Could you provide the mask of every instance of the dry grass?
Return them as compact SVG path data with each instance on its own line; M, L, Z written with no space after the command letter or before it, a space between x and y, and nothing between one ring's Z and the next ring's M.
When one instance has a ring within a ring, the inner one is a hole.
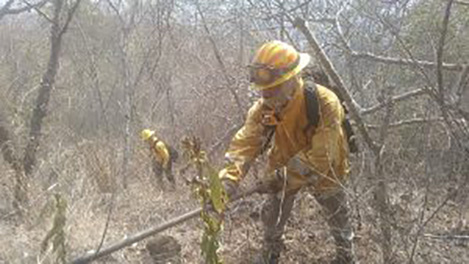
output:
M52 166L43 165L37 172L29 190L30 204L23 216L16 215L11 207L11 176L4 163L1 177L0 228L0 263L52 263L51 250L40 256L40 245L52 223L52 215L46 209L54 192L61 192L68 202L66 233L69 257L76 257L88 250L97 248L102 238L110 209L112 210L104 244L117 241L128 235L155 225L197 207L197 203L190 195L190 188L180 180L176 190L162 191L149 168L148 156L142 150L136 153L132 162L129 176L131 180L128 189L114 188L119 180L111 177L118 174L120 157L110 145L100 145L89 142L61 152L60 157L51 157L60 166L55 168L55 176L50 173ZM320 207L309 193L303 192L299 195L285 234L286 251L282 258L282 263L325 263L333 257L333 242L328 232ZM262 204L262 197L256 195L233 207L234 212L226 221L221 251L226 263L249 263L249 257L259 248L262 235L261 227L256 215ZM390 184L391 202L394 211L393 216L397 224L394 229L394 241L397 263L406 263L425 196L425 188L405 184L397 179ZM356 193L365 193L353 202L355 227L358 223L356 207L360 209L361 227L357 232L357 255L362 263L381 263L376 212L372 210L367 178L361 177ZM453 241L421 238L415 258L415 263L465 263L469 257L468 243L457 243ZM428 225L423 233L450 232L458 227L462 232L468 228L463 223L469 216L464 196L457 196L446 205ZM200 221L192 220L165 232L181 242L183 263L201 263L199 244L201 234ZM104 258L96 263L150 263L143 241ZM447 188L452 187L452 182L432 186L428 191L426 218L441 203Z

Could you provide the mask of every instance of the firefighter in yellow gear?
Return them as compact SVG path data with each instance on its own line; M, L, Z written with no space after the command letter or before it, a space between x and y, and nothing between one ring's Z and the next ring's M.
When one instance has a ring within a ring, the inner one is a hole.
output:
M299 53L290 45L280 41L273 41L263 44L257 51L250 66L250 74L252 89L258 92L260 97L249 110L243 127L235 134L226 153L228 165L218 173L229 196L235 192L240 182L247 173L254 160L266 150L267 160L264 176L260 178L262 186L269 186L263 191L270 196L262 211L262 219L264 226L264 237L262 250L253 263L277 263L283 246L282 237L284 228L293 206L296 193L306 186L326 212L329 226L336 243L337 256L331 263L354 263L352 244L353 233L350 224L344 186L348 178L349 170L349 148L343 125L345 114L344 109L335 93L322 85L315 85L314 95L317 100L317 108L318 122L314 126L310 125L307 111L310 111L306 103L305 92L306 86L300 74L310 61L310 56L305 53Z
M177 156L177 152L164 142L156 135L155 131L149 129L145 129L141 131L141 139L148 143L153 156L152 161L152 169L155 174L160 182L162 189L163 187L163 175L164 173L167 179L171 184L174 189L175 186L175 179L172 173L172 163L176 160Z

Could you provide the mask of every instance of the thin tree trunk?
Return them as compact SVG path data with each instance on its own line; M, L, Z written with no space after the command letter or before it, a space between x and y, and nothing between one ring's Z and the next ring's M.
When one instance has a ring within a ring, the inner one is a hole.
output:
M375 204L379 217L379 229L381 233L381 241L380 241L383 259L383 263L392 263L392 236L389 213L389 198L387 185L385 180L386 176L383 170L383 166L380 153L375 159L375 174L378 179L377 185L374 191Z
M51 90L54 84L59 62L59 57L62 38L61 38L59 21L60 19L60 15L63 5L63 1L55 0L54 3L54 17L52 22L50 42L51 46L49 60L46 72L43 76L40 85L39 92L30 122L29 140L27 145L23 162L24 169L26 176L30 175L36 162L36 153L38 149L42 132L42 128L43 120L47 114L47 110L49 103Z
M175 113L174 102L172 96L172 91L171 80L169 80L167 84L166 90L167 104L170 118L171 134L174 138L176 131L175 117ZM168 78L171 79L171 77Z
M64 1L60 0L56 0L53 2L54 6L54 14L51 29L50 43L51 45L49 59L46 71L43 76L41 82L38 95L30 122L30 131L23 161L23 166L26 176L30 176L31 174L37 159L36 154L39 147L42 131L43 119L46 117L49 103L51 90L52 90L59 65L59 58L63 36L66 31L75 11L78 7L81 0L77 0L74 5L69 11L65 22L63 26L60 25L60 19Z
M128 79L129 77L127 61L126 62L125 54L122 54L123 58L122 59L123 63L124 81L124 87L125 99L124 108L125 116L124 114L125 119L124 132L124 141L123 162L122 166L123 186L126 189L128 185L128 179L127 174L128 170L128 166L130 158L131 149L130 142L131 131L130 131L132 119L132 88Z
M386 144L385 143L390 123L394 108L394 103L392 100L393 87L386 88L387 94L385 98L386 102L386 112L379 134L380 146L379 151L375 152L375 175L378 181L374 193L376 207L379 217L379 226L381 233L381 246L383 259L383 263L393 263L393 254L392 235L389 199L387 182L387 176L384 171L384 165L382 159L385 149Z

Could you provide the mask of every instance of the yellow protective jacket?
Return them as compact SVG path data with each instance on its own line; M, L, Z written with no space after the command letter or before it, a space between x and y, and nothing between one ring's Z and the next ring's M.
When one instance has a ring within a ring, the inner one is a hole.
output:
M303 82L301 81L291 100L279 115L280 121L275 128L275 133L272 140L271 146L267 154L268 159L265 177L271 177L274 171L283 167L287 169L287 189L291 191L298 190L305 185L312 182L315 190L320 193L336 190L346 179L349 172L348 149L348 144L342 123L345 117L344 110L337 96L331 90L317 84L316 94L318 99L320 116L319 123L316 127L307 131L308 122L304 92ZM220 177L230 179L239 182L248 171L250 166L256 157L260 154L262 146L267 139L268 128L262 123L264 113L270 110L263 105L263 100L259 99L249 110L244 126L238 131L232 141L225 156L232 162L220 172ZM301 168L307 167L308 174L303 169L298 169L298 162ZM313 182L308 177L317 177Z
M151 137L149 143L150 143L150 147L154 155L155 160L160 164L161 164L164 169L167 169L169 165L170 159L170 153L167 145L162 141L154 137Z

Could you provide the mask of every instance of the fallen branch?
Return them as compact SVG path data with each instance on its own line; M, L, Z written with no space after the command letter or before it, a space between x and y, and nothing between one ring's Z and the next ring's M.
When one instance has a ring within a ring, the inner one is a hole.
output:
M199 208L182 215L181 215L170 220L160 225L153 227L130 236L122 240L108 246L97 252L93 251L89 251L88 253L81 257L72 260L72 264L84 264L89 263L99 258L112 253L154 235L184 222L193 218L197 216L202 212L203 208ZM263 186L257 185L249 189L234 197L229 201L230 203L245 197L247 197L259 191Z

